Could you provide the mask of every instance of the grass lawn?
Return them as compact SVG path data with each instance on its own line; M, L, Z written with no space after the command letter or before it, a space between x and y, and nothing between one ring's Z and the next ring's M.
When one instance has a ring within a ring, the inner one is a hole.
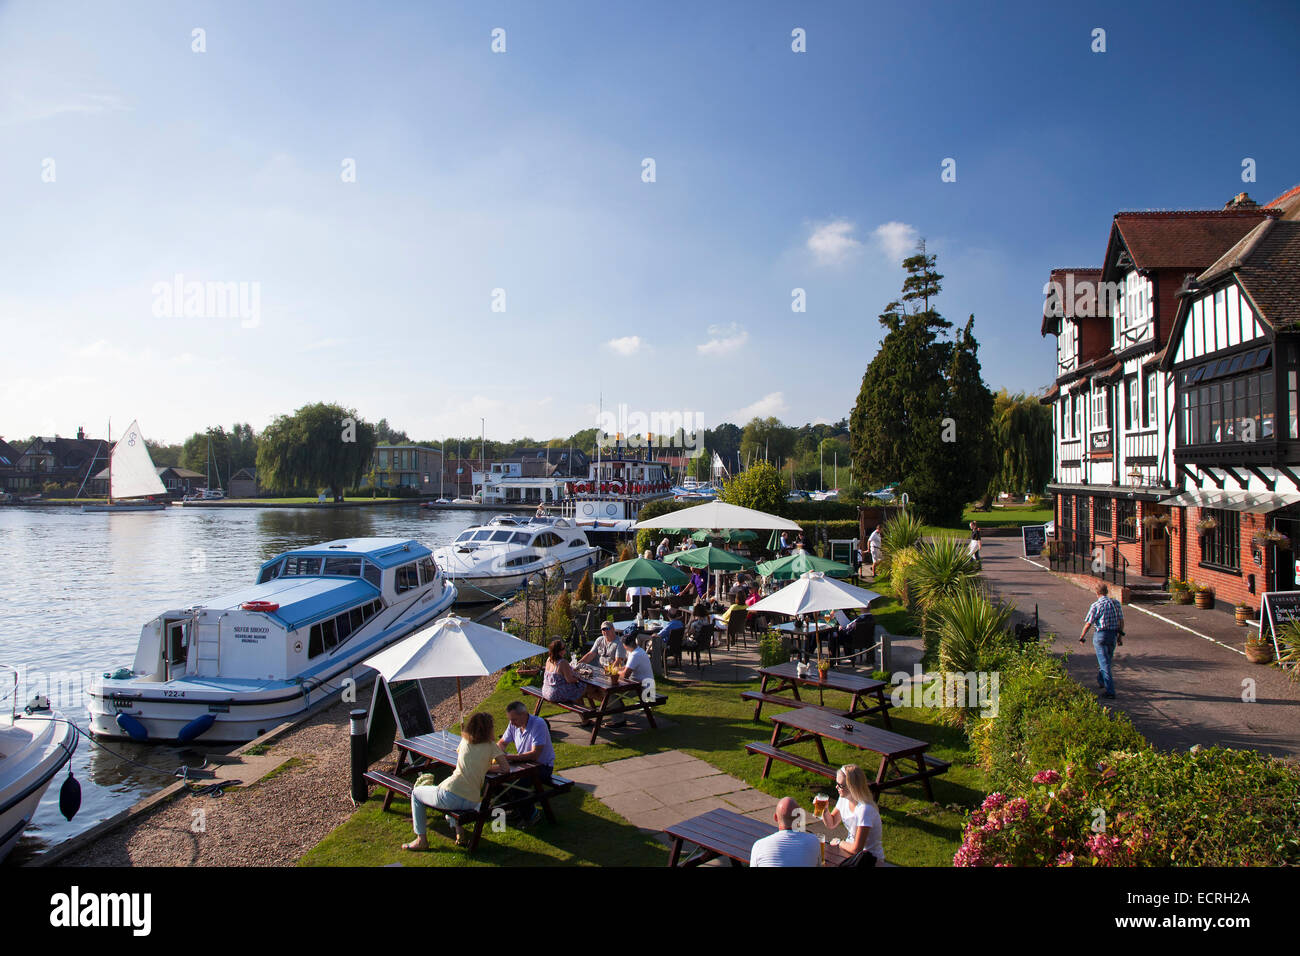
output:
M980 511L969 505L964 510L960 524L945 526L926 526L922 529L926 535L935 535L958 532L964 537L969 533L969 525L972 520L978 522L981 528L993 528L1016 527L1028 524L1044 524L1054 518L1054 511L1049 507L1034 507L1027 505L1019 505L1003 506L995 505L990 512Z
M398 861L411 865L542 865L661 866L667 863L667 848L651 835L644 835L591 795L576 790L553 801L558 823L542 823L530 830L486 831L474 859L455 847L441 814L430 812L431 853L413 854L402 851L399 845L412 837L408 801L396 797L388 814L379 812L380 799L371 799L300 861L300 865L382 865ZM757 682L677 684L670 681L659 688L669 699L660 712L675 726L645 732L619 742L583 747L562 743L556 744L557 770L679 748L774 796L792 795L807 809L814 793L831 785L826 779L776 762L768 779L761 780L762 759L744 752L744 743L770 739L772 724L752 722L753 706L740 700L742 690L757 689ZM890 861L909 866L949 866L957 849L966 811L983 800L987 784L962 731L943 725L935 709L899 708L891 712L894 731L931 742L929 753L953 763L948 773L932 779L936 803L927 801L920 783L886 792L881 801L886 852ZM874 776L876 756L829 740L825 744L831 763L860 762ZM483 706L502 726L506 704L520 696L516 687L505 678ZM892 632L906 631L907 612L890 599L876 618ZM814 744L798 744L797 752L814 757ZM828 691L828 705L848 696Z

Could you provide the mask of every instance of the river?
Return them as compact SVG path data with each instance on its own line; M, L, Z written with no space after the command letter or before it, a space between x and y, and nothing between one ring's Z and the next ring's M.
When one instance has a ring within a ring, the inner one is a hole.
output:
M51 693L52 704L84 729L88 724L84 679L132 663L142 626L163 610L191 605L253 582L260 565L277 553L342 537L412 537L433 548L451 541L460 530L491 515L489 511L424 511L413 504L350 508L170 508L165 511L118 514L84 514L72 507L0 508L0 616L0 662L23 669L26 682L23 704L36 692ZM34 819L7 862L19 862L86 829L174 781L173 773L181 764L200 765L202 749L150 746L113 741L105 745L157 770L127 764L81 737L71 767L82 788L82 808L70 823L59 813L58 796L67 771L55 777Z

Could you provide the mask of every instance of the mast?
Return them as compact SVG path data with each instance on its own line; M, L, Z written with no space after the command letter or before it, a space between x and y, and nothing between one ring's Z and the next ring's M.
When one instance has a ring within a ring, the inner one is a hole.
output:
M109 472L108 485L108 492L107 503L111 506L113 502L112 491L112 457L111 422L111 416L108 421L108 433L109 455L108 474Z

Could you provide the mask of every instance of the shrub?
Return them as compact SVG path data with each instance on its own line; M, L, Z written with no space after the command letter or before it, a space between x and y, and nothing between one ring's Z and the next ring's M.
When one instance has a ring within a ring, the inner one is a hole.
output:
M933 624L939 644L940 671L949 674L989 673L1000 670L1002 663L1012 652L1006 629L1013 608L995 604L973 587L969 587L941 601L933 610ZM970 706L967 699L944 700L944 716L946 721L957 726L963 725L978 713L978 709ZM950 687L960 695L959 685L945 681L945 698Z
M905 607L910 609L914 603L910 580L910 575L918 560L916 548L908 547L881 560L888 563L881 569L880 573L887 573L896 596Z
M1068 764L1063 772L1050 768L1039 771L1018 794L992 793L969 818L954 865L1079 866L1194 866L1293 865L1300 861L1300 805L1293 796L1300 790L1300 768L1254 751L1193 748L1191 752L1116 752L1101 765Z
M908 571L908 583L921 612L921 629L925 642L927 658L931 658L935 650L935 638L929 623L932 612L941 601L975 585L978 580L978 566L968 553L964 543L955 538L944 537L934 541L924 541L917 545L915 565Z
M561 590L548 608L546 623L546 633L551 639L560 638L567 641L571 637L572 629L572 618L570 596L566 590Z
M619 546L618 561L622 561L634 559L638 556L638 552L634 550L633 546L625 542Z
M1024 787L1037 772L1049 769L1058 770L1071 762L1094 765L1114 751L1138 751L1149 746L1124 715L1114 714L1100 707L1092 693L1068 677L1063 664L1052 657L1046 649L1033 647L1008 659L1001 668L997 716L979 720L969 733L981 766L989 775L994 789L1014 792Z
M760 667L768 667L789 661L789 655L785 648L783 639L779 633L772 632L767 634L760 638L759 644L760 656Z
M923 541L922 521L910 512L901 512L885 522L882 531L882 553L891 556L903 550L916 547Z
M591 604L595 601L592 577L589 569L584 575L580 582L576 592L576 599L579 604Z
M1278 648L1280 652L1277 662L1285 667L1293 680L1300 679L1300 622L1290 621L1285 624L1278 635Z

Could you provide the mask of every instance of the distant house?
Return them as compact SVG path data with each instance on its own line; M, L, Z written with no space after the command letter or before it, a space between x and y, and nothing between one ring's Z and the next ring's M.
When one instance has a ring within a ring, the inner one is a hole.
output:
M180 498L207 489L207 478L201 473L174 466L155 466L155 470L166 489L169 498ZM88 490L94 485L97 494L108 494L109 469L106 467L95 474L87 485Z
M522 466L522 475L530 477L534 476L584 478L588 476L589 457L579 449L540 447L538 448L521 448L510 458L501 460L505 462L519 462Z
M421 495L437 493L439 473L442 469L442 452L436 449L410 444L397 445L380 445L375 448L372 460L376 489L407 488ZM369 476L362 478L361 487L369 487Z
M72 484L80 487L94 464L106 464L111 447L107 441L86 438L83 429L79 429L75 439L56 436L49 438L41 437L34 440L17 458L16 466L6 479L10 489L31 493L39 492L46 483ZM88 483L85 491L93 493Z
M0 491L12 490L11 482L18 472L18 462L22 453L16 448L0 438Z
M237 470L229 479L228 497L240 498L257 497L262 493L258 484L255 466Z

